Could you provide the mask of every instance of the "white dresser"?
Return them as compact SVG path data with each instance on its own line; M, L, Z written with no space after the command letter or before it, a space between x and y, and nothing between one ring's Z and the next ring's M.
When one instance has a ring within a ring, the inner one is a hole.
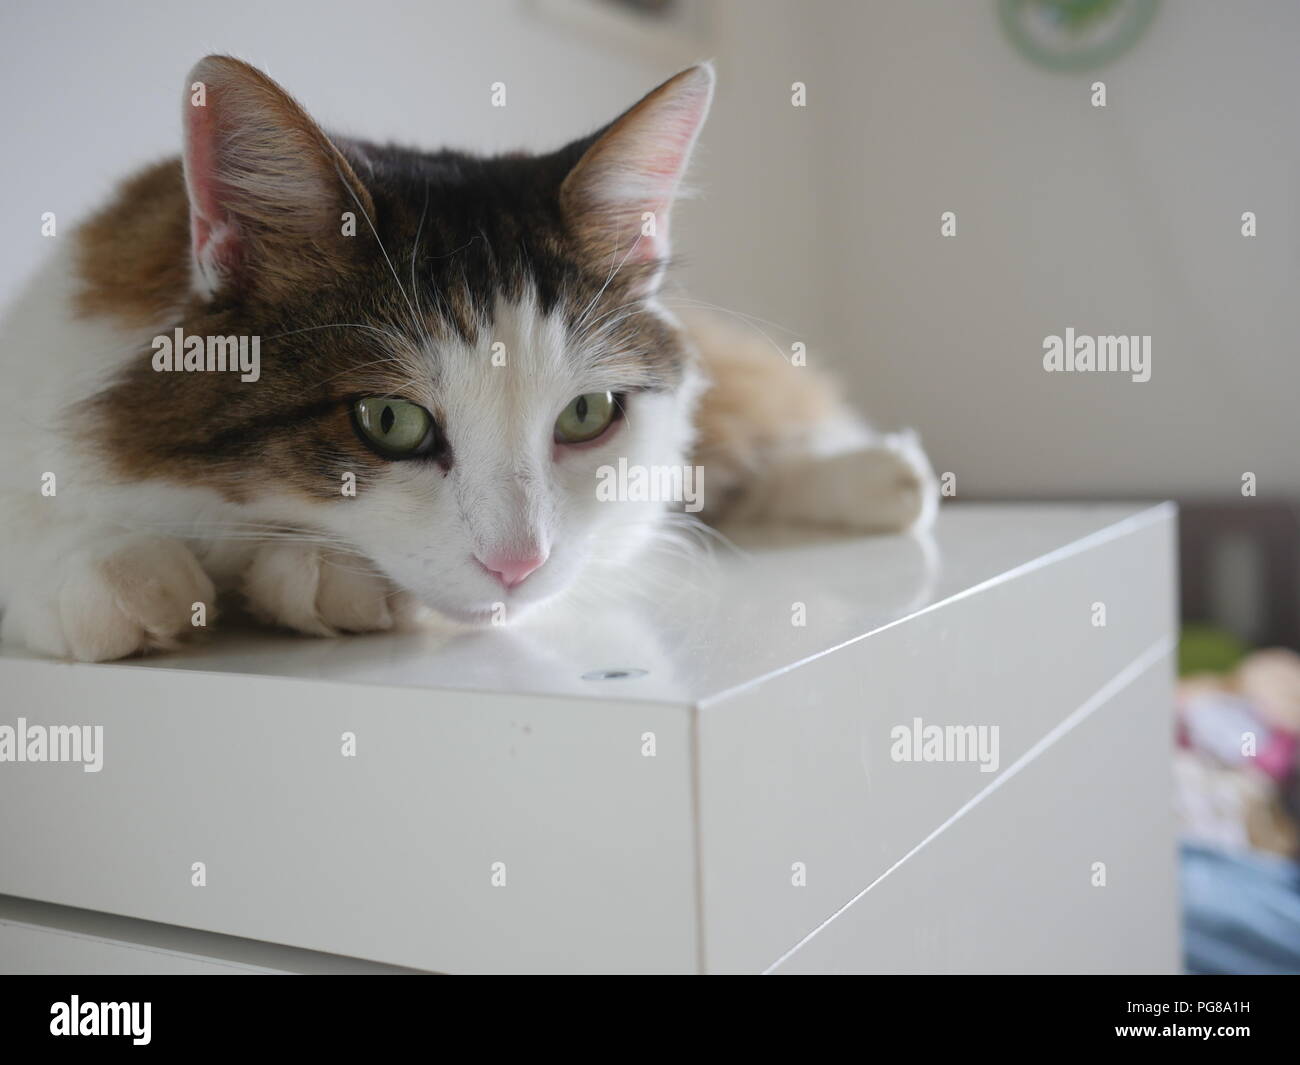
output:
M83 666L0 653L0 725L102 725L104 765L0 762L0 972L345 972L399 967L450 972L1174 972L1179 962L1170 766L1175 605L1175 510L1170 506L957 505L944 508L932 538L837 539L794 533L741 538L705 563L662 554L628 588L518 627L455 635L432 632L323 641L273 634L217 633L204 648L132 663Z

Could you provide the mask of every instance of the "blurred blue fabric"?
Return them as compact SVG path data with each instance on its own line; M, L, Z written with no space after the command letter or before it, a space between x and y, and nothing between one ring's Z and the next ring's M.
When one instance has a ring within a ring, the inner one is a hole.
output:
M1183 907L1185 963L1188 972L1199 974L1300 974L1300 864L1278 857L1254 852L1230 853L1196 843L1182 843L1181 880Z

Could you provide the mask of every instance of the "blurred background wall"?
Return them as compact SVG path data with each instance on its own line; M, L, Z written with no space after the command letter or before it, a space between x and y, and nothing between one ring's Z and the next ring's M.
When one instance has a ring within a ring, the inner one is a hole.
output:
M828 40L827 89L841 115L831 127L826 181L839 233L829 334L876 368L855 376L863 397L920 425L940 467L958 472L959 491L1006 496L1121 493L1239 495L1242 472L1257 473L1261 497L1300 490L1296 301L1300 291L1300 123L1296 118L1300 89L1300 6L1287 0L1224 4L1208 0L1165 2L1133 50L1097 73L1065 75L1037 69L1013 51L1000 29L992 3L920 2L835 4L821 10L839 24ZM1141 385L1116 374L1046 374L1041 365L1043 338L1068 326L1084 334L1151 334L1153 377ZM942 210L958 213L958 237L938 237ZM1092 81L1106 81L1108 106L1090 106ZM1256 211L1259 236L1242 238L1241 214Z
M722 81L693 178L704 194L684 207L675 228L691 296L773 323L761 326L784 351L797 339L842 370L856 399L883 423L919 426L939 469L957 473L958 496L1238 494L1242 472L1258 474L1260 495L1300 491L1296 406L1300 377L1293 329L1300 286L1300 123L1294 118L1300 93L1300 6L1287 0L1165 2L1136 48L1099 73L1058 74L1030 65L1005 38L993 0L724 0L694 4L679 34L619 33L584 13L603 0L372 0L368 4L271 0L10 3L0 9L0 95L5 101L3 300L45 250L39 216L53 209L64 226L104 198L108 177L178 149L180 89L187 68L206 51L230 51L265 67L334 130L433 146L550 148L600 125L685 62L714 56ZM1085 334L1151 334L1152 379L1043 373L1042 339L1071 326ZM957 212L957 237L939 237L940 212ZM1090 106L1090 83L1107 81L1108 107ZM1240 215L1257 212L1259 236L1242 238ZM792 82L807 84L807 108L790 106ZM507 107L490 106L492 82L507 83Z

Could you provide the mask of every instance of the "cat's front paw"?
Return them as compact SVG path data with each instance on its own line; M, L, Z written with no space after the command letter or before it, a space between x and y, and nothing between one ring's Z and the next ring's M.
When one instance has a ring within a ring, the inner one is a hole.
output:
M243 591L253 613L265 621L311 635L323 636L389 630L406 621L413 614L413 599L375 571L363 558L310 544L272 543L259 546L244 577Z
M53 574L32 577L8 604L3 621L3 639L49 655L86 661L108 661L154 650L169 649L215 617L215 587L188 548L174 539L130 536L115 538L67 556Z

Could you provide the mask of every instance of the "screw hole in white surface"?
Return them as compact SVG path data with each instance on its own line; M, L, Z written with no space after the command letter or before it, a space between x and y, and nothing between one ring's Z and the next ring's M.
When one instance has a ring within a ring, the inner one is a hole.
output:
M594 670L583 674L581 679L591 681L636 679L647 675L648 671L643 669L628 668Z

